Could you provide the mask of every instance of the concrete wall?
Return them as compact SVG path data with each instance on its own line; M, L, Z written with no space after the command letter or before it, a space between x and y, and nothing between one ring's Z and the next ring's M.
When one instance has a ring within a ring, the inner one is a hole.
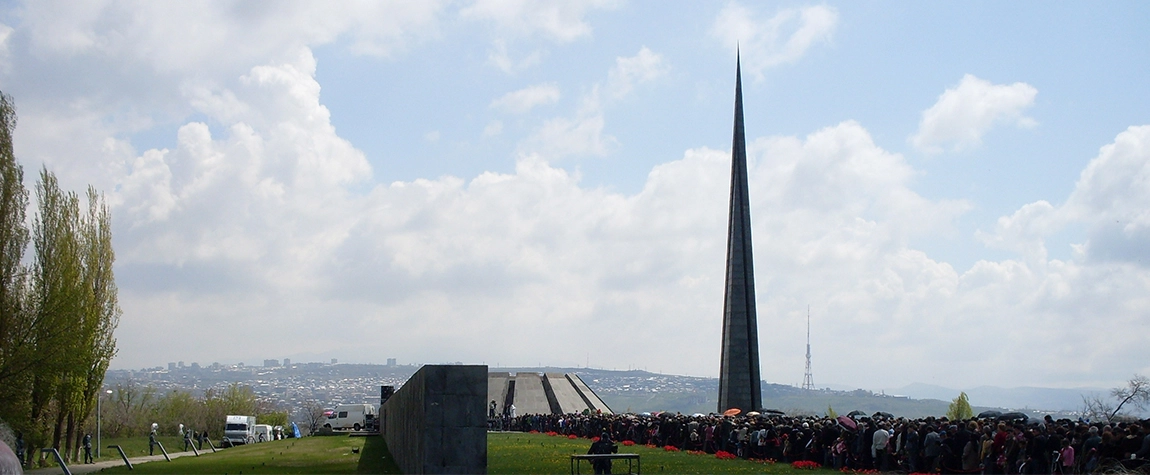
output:
M496 401L496 415L499 416L503 414L506 402L510 376L509 372L491 372L488 377L487 402L488 406L492 400Z
M566 376L573 386L588 403L593 410L598 410L605 414L614 414L607 405L597 394L592 391L578 375L574 373L567 373Z
M486 427L487 367L478 365L426 365L411 377L384 405L381 432L387 443L390 452L403 472L410 474L486 473L487 459Z
M544 389L541 377L538 373L524 372L516 373L515 380L515 392L514 403L517 415L536 414L552 414L547 394Z
M546 373L545 377L549 384L554 394L555 399L560 407L560 413L566 414L573 413L579 413L590 408L586 401L582 398L568 379L561 373Z

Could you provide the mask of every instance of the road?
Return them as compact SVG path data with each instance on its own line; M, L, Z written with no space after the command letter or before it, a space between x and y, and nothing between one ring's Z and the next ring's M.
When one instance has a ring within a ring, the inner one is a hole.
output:
M124 465L123 459L114 459L91 464L71 464L67 467L73 475L90 473L98 471L104 468ZM45 468L24 471L26 475L60 475L64 473L61 467L57 466L54 457L49 456L49 460L53 467ZM155 461L165 461L164 455L159 455L136 457L129 459L133 465ZM172 452L167 455L173 459L184 456L193 456L196 454L190 450L185 452Z

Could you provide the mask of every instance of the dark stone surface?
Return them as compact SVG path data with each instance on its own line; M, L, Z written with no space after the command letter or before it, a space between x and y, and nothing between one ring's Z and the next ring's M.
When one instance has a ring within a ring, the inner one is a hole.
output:
M723 330L718 411L722 412L730 408L737 408L745 412L761 409L762 404L757 331L757 317L755 299L749 198L741 87L741 68L737 62L734 130L732 150L732 166L725 291L723 319Z
M413 375L382 407L382 436L386 439L389 450L402 471L409 474L454 473L486 473L487 459L486 426L487 367L479 365L426 365Z

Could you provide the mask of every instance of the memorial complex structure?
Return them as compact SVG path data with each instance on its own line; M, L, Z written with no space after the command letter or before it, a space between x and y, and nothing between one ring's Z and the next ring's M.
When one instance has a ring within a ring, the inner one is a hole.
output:
M741 88L741 65L737 58L731 181L726 270L718 412L736 408L745 413L761 409L762 405L754 279L753 269L750 208L748 192L748 177Z
M533 414L563 414L593 412L612 414L611 409L574 373L553 373L519 372L514 374L507 372L490 372L488 376L488 401L496 402L496 413L502 415L514 404L516 415Z

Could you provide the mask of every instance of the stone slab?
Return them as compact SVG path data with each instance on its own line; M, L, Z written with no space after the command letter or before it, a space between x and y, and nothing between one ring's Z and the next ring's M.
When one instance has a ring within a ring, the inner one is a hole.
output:
M496 401L496 415L503 415L510 378L510 374L506 372L492 372L488 374L488 389L487 402L489 405L492 400Z
M609 407L597 394L592 391L578 375L574 373L569 373L565 375L570 381L573 386L583 397L589 401L593 410L597 410L605 414L614 414Z
M543 386L541 376L537 373L517 373L515 377L515 386L514 403L517 415L534 414L551 414L552 412L548 403L548 399Z
M561 412L565 414L574 413L579 413L590 408L571 383L563 374L557 373L549 373L545 375L551 387L556 400L560 406Z
M487 367L476 365L426 365L418 371L383 405L382 412L381 431L391 453L403 473L415 474L436 473L486 473L486 396L489 392Z

